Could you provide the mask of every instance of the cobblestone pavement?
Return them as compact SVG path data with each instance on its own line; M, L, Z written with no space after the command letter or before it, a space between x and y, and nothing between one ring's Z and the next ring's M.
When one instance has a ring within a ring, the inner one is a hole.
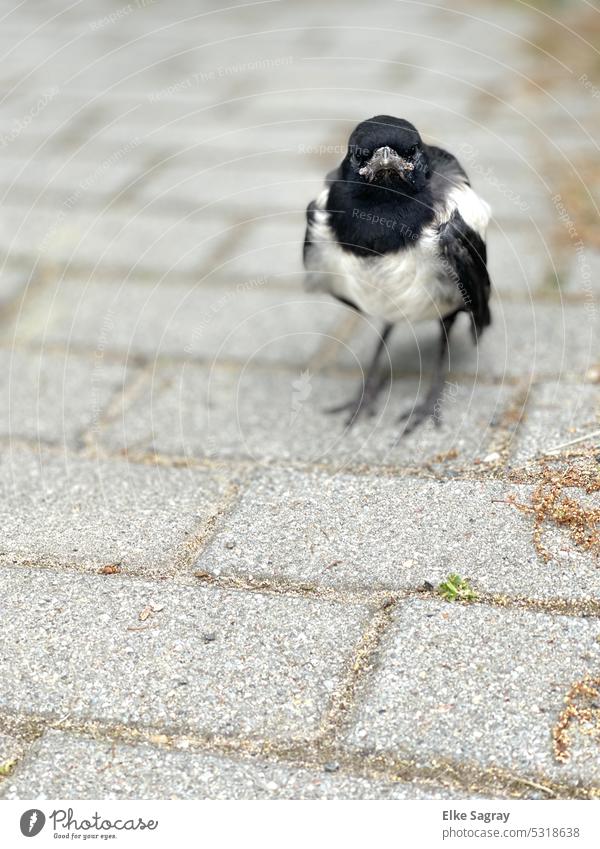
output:
M269 0L220 9L199 2L47 2L4 3L0 33L0 254L1 628L0 795L6 798L338 798L591 797L600 795L599 353L600 237L599 233L600 14L589 2L326 2ZM390 374L379 415L348 431L323 409L352 395L378 328L332 301L303 293L300 259L304 211L357 121L381 112L409 117L430 140L456 152L495 211L489 242L494 324L475 351L462 324L453 341L444 423L396 440L396 416L419 397L435 347L435 326L398 328L389 350ZM439 588L452 573L469 583L453 602Z

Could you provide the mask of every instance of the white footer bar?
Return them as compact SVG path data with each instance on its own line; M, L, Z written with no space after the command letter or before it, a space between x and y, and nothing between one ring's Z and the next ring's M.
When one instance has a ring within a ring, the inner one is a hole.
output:
M150 847L200 847L207 849L258 844L265 849L325 848L402 847L509 847L571 847L597 849L600 845L600 801L477 801L304 801L48 801L44 800L0 802L0 847L26 846L39 847L72 844Z

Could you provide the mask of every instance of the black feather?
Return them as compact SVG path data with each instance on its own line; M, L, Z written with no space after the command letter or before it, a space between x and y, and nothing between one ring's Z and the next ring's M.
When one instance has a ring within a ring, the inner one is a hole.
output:
M457 210L454 210L448 221L439 227L439 243L442 254L448 265L449 276L454 279L463 299L464 309L472 315L472 329L475 340L480 335L484 328L490 324L489 298L490 292L490 281L486 266L487 258L486 245L477 233L468 226Z
M434 213L433 199L426 187L417 197L409 195L401 190L396 191L376 186L366 186L346 180L339 180L331 184L326 210L330 213L330 225L340 245L346 250L361 256L380 255L411 246L417 241L425 227L433 221Z
M309 233L309 228L313 221L315 211L317 207L316 201L312 200L308 205L306 212L307 227L306 228L303 246L303 260L306 265L307 253L311 244Z

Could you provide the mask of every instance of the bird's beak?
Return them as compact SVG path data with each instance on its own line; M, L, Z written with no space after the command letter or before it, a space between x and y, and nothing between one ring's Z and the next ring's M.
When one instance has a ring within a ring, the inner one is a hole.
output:
M403 178L409 172L414 170L414 164L405 159L389 146L386 146L376 149L369 160L359 170L360 175L366 177L369 182L371 182L381 175L386 173L395 174Z

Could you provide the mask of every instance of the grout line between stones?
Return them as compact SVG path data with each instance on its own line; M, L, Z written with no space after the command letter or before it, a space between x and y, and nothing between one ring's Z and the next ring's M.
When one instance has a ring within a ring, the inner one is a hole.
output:
M516 468L507 467L504 471L490 463L483 467L476 463L459 467L453 467L445 473L430 462L419 466L392 466L364 463L355 465L345 464L317 463L308 461L278 459L262 461L239 456L218 458L178 455L146 450L110 450L97 443L94 447L94 459L143 465L204 470L218 469L231 473L276 469L330 475L341 474L360 477L436 480L441 483L451 481L501 481L508 484L519 483L533 484L540 478L534 466L539 457L534 458L522 467ZM0 434L0 447L33 451L38 454L41 446L50 455L65 456L65 443ZM581 456L587 452L585 447L554 455L550 459L557 461ZM90 459L89 449L69 450L68 455L74 458Z
M326 743L308 739L285 741L256 738L225 737L217 735L195 735L160 727L135 727L96 720L76 720L35 715L14 716L6 712L0 716L0 729L18 725L33 743L49 730L78 735L97 741L116 742L126 745L146 744L160 750L183 751L191 755L203 753L227 757L264 760L292 767L324 771L334 760L337 774L393 783L400 782L466 792L472 795L502 795L508 798L531 798L532 792L545 798L564 799L591 799L600 797L600 787L558 782L541 775L521 775L502 767L485 768L472 763L457 763L449 759L437 758L426 765L418 764L414 757L402 760L389 751L375 754L332 747Z
M362 604L380 612L377 620L382 627L399 604L412 599L441 602L441 597L436 591L423 585L396 589L389 587L374 588L345 586L340 587L323 584L306 583L266 578L243 578L226 575L216 576L200 567L196 572L178 572L167 577L161 576L160 581L169 580L170 585L195 586L207 586L217 590L256 594L329 600L342 605L354 606ZM578 599L552 598L536 598L478 591L475 599L469 602L455 601L447 605L466 605L492 607L504 610L526 610L530 612L574 618L600 618L600 599L593 597ZM0 567L8 565L21 569L50 569L56 572L71 572L91 576L100 573L52 558L45 561L28 558L21 561L4 562ZM232 500L220 508L196 536L184 561L178 564L179 568L186 569L194 562L198 555L198 548L206 544L222 514L235 507L235 498L232 493ZM129 566L126 571L118 573L119 577L132 583L153 581L157 584L157 579ZM366 644L371 645L379 631L378 624L373 639L369 638ZM105 580L110 581L112 576L106 575Z

